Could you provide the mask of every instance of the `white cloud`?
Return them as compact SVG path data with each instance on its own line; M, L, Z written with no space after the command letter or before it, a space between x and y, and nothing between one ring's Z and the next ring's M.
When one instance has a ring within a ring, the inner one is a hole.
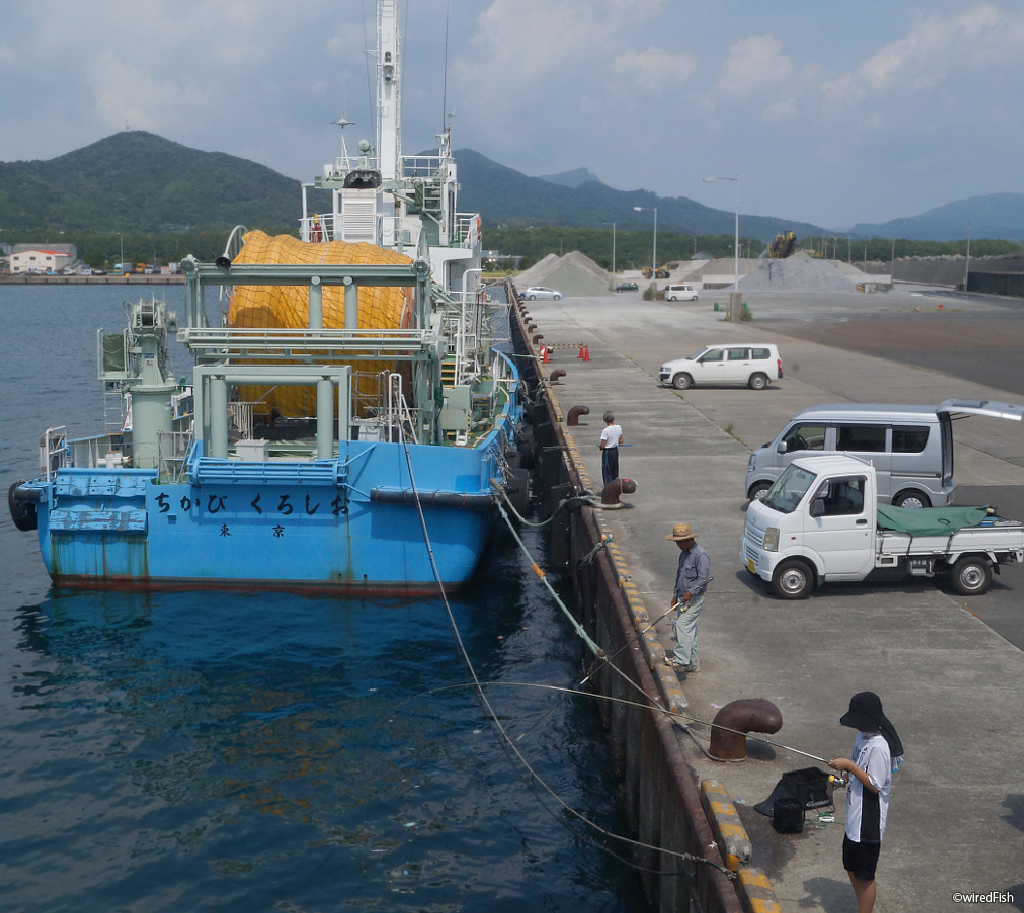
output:
M779 90L785 88L794 71L793 61L782 52L782 42L770 35L749 37L732 45L729 50L729 57L722 66L720 76L715 88L716 94L736 99L745 99L755 95L765 97L766 90Z
M675 89L691 77L697 68L697 61L689 53L675 53L652 47L644 51L628 50L612 61L611 67L617 73L625 76L641 90L651 92Z
M856 78L867 91L877 94L895 91L923 92L949 80L954 74L980 70L989 71L1015 68L1024 50L1024 9L1004 9L992 3L982 3L954 15L914 15L910 30L904 38L887 45L857 68Z

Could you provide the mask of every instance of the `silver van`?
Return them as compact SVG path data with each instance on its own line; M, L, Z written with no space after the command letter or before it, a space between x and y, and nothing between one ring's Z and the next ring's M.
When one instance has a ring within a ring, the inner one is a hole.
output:
M1019 420L1024 416L1024 406L986 401L949 400L936 407L906 405L829 404L805 410L793 418L775 438L750 454L744 488L749 499L760 497L794 458L802 456L846 454L868 460L876 469L879 501L905 507L943 506L952 502L956 483L953 478L953 443L951 417L972 414Z

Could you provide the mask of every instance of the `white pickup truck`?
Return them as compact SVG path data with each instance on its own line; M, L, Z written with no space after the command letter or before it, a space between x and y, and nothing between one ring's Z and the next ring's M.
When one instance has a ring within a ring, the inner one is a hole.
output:
M1000 565L1024 561L1024 526L1020 521L1001 518L985 507L903 508L878 503L875 471L869 462L846 456L826 456L795 459L760 500L749 502L740 557L750 573L770 582L776 595L788 599L804 598L821 582L863 580L876 570L887 569L915 576L947 575L955 591L968 595L985 593Z

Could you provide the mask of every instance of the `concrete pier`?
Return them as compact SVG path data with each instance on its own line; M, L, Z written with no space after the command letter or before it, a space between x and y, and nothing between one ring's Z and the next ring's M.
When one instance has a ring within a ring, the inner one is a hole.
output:
M679 550L664 537L680 520L691 522L712 559L713 580L700 624L701 673L681 677L690 716L706 722L733 700L763 697L778 706L785 722L773 740L823 758L848 755L855 733L837 723L854 692L877 691L906 748L906 762L895 778L888 828L878 871L878 910L906 912L958 909L955 894L1007 892L1014 900L975 908L1024 908L1024 785L1019 764L1024 747L1020 718L1024 691L1024 569L1005 569L987 595L956 596L940 581L915 579L893 584L826 585L807 600L784 602L742 567L738 552L745 514L744 475L749 451L774 436L794 413L816 404L847 401L937 404L950 397L1020 402L1020 357L1007 361L1005 388L972 382L962 359L995 360L1008 340L1000 333L984 351L958 349L971 318L1024 327L1024 309L999 300L906 291L877 295L746 294L753 321L726 323L728 289L686 303L644 302L639 294L529 302L531 318L551 350L543 375L565 371L550 388L562 416L579 404L590 408L569 431L572 459L599 492L601 414L611 408L626 434L619 472L639 485L621 510L600 511L602 528L612 537L627 592L638 597L652 621L668 609ZM749 758L739 763L717 763L706 756L709 728L694 722L687 730L675 725L676 737L698 780L716 780L731 798L752 842L752 864L766 874L783 909L837 912L857 909L841 860L845 793L837 791L834 821L808 811L802 834L780 834L752 806L768 797L784 772L823 763L748 739ZM964 493L979 492L1013 517L1009 504L1024 507L1024 428L1017 422L978 418L955 423L955 475ZM673 391L656 381L661 362L695 352L705 343L775 342L782 352L785 379L759 392L736 386ZM847 340L854 325L912 344L919 335L947 332L958 375L827 344L829 325ZM668 619L657 630L661 650L673 648ZM589 361L579 357L577 344L586 344Z

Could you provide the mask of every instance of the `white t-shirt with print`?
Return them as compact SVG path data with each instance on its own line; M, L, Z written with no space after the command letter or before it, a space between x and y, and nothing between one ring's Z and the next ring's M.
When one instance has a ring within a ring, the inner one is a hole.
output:
M859 732L850 759L866 772L871 783L879 790L877 794L867 790L857 778L850 774L847 794L845 834L850 840L856 842L880 842L884 835L891 787L892 767L891 756L888 744L882 734Z

